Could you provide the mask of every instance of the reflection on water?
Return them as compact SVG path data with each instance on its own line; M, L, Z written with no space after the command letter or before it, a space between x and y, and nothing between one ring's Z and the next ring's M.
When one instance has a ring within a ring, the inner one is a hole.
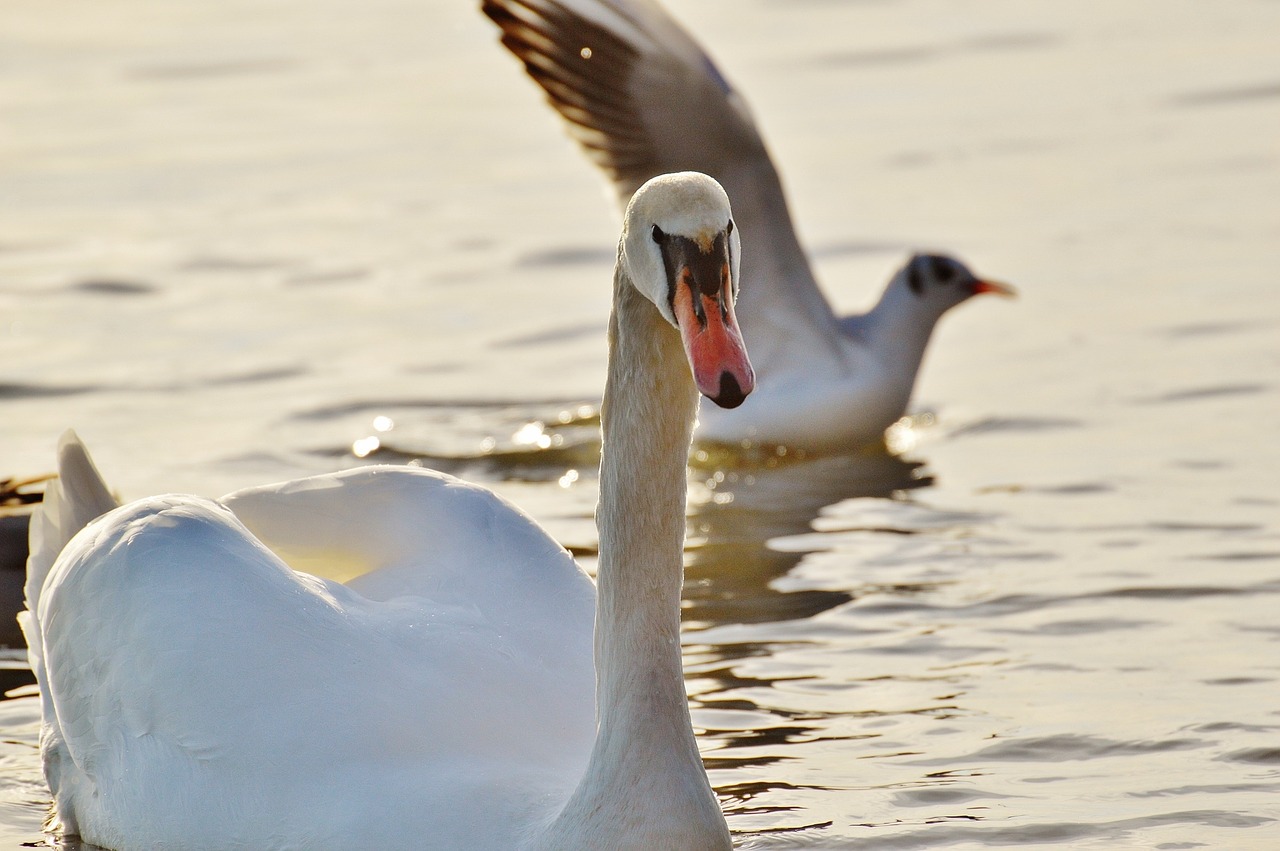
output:
M724 448L699 450L690 472L689 528L684 601L687 677L696 719L703 729L703 739L716 745L704 758L713 778L734 777L714 785L739 838L749 833L737 826L760 818L772 826L750 830L749 836L777 843L808 845L820 840L832 821L806 821L800 807L775 803L802 792L831 792L833 787L819 781L805 784L768 777L771 767L790 759L788 751L802 743L834 742L820 713L779 704L773 695L811 677L798 671L752 676L743 671L745 660L769 659L782 648L820 647L819 632L795 628L806 620L852 600L848 589L780 589L774 584L813 550L772 547L769 542L812 531L812 522L824 508L854 498L890 498L931 483L921 464L890 454L882 445L843 455L809 458L781 453L733 453ZM744 640L730 628L721 642L706 641L707 630L718 625L776 625L787 621L788 628L771 632L767 640ZM758 772L766 779L739 779Z
M702 453L704 465L691 468L689 535L686 563L685 622L695 629L721 623L750 623L803 619L850 600L848 591L812 590L779 591L772 583L789 572L810 550L770 547L770 541L811 531L811 523L823 508L851 498L888 497L930 484L921 464L889 454L882 446L874 446L855 453L815 458L771 457L738 467L704 466L712 458Z

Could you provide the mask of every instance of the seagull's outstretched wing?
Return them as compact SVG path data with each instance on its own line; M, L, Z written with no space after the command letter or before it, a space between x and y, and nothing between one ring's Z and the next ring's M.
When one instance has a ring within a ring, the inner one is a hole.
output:
M502 44L522 61L528 74L539 84L586 154L610 177L622 205L643 182L658 174L687 170L700 171L718 179L728 194L743 237L744 288L738 314L754 341L767 323L776 327L775 339L812 337L821 342L801 344L812 355L834 357L835 320L816 283L796 237L777 173L745 103L702 49L654 0L482 0L482 10L502 29ZM761 350L759 355L767 362L771 353Z
M482 9L503 31L502 43L523 62L528 73L545 91L549 102L568 122L571 134L615 184L624 201L647 179L661 173L684 170L702 171L720 180L740 168L773 171L761 140L742 101L699 46L658 5L642 0L483 0Z

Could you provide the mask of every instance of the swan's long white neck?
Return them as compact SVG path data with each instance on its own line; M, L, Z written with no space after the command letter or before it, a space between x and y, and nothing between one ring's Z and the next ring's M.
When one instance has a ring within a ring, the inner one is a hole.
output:
M686 463L698 399L677 333L633 287L621 281L618 309L611 322L611 363L602 412L603 444L597 524L600 536L596 643L598 711L602 739L624 732L612 728L634 722L637 710L662 722L683 727L683 739L692 744L679 643L679 609L683 575L682 556L685 525ZM664 738L677 731L661 730Z
M730 838L717 802L709 786L692 731L683 676L680 629L687 458L698 398L678 333L632 285L621 262L615 276L614 314L611 318L609 368L602 410L603 443L597 523L600 539L595 647L597 675L597 737L585 775L541 844L545 847L613 847L621 835L628 847L728 848Z

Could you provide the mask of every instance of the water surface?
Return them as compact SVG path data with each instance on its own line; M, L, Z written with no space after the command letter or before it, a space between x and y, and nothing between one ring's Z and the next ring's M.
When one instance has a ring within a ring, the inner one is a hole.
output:
M1018 303L976 301L943 320L895 456L881 451L693 471L686 604L686 667L701 745L736 836L745 848L1280 848L1280 302L1274 282L1280 263L1280 6L1268 2L1203 5L1187 0L1092 4L989 2L779 3L671 2L750 100L784 172L795 214L831 299L846 310L866 305L909 248L948 249L1023 291ZM0 384L0 476L45 473L58 432L74 424L125 497L175 490L208 493L375 460L428 463L484 481L519 502L590 565L595 552L592 405L599 399L616 216L591 173L471 3L344 0L152 4L12 1L0 46ZM38 843L48 796L39 775L34 697L0 703L0 844ZM20 650L2 660L14 684L24 679Z

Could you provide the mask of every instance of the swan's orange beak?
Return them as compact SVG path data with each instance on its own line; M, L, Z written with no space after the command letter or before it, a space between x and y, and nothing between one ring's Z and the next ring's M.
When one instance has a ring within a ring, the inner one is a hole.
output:
M676 266L672 306L698 391L721 407L736 408L754 388L755 378L734 313L731 268L726 254L721 262ZM713 274L717 280L699 280Z

